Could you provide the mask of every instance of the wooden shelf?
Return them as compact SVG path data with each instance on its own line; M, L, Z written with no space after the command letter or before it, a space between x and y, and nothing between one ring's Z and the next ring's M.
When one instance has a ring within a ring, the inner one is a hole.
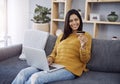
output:
M63 3L67 0L53 0L53 2L58 3L63 2Z
M58 21L63 22L66 20L62 19L53 19L53 21L57 21L60 22Z
M91 1L91 3L98 2L104 2L102 3L106 2L110 2L108 3L113 2L120 2L120 0L88 0L86 1L90 3Z
M85 21L85 20L82 22L87 23L91 23L95 24L93 23L100 24L109 24L116 25L120 25L120 22L113 22L101 21Z
M98 32L99 25L103 25L101 24L108 25L120 25L120 22L116 22L102 21L90 21L90 18L89 18L91 11L91 5L95 5L91 3L98 3L96 4L101 3L112 3L110 2L120 3L120 0L86 0L85 7L85 20L83 20L84 23L88 23L93 24L93 38L96 38L98 34L99 30Z
M51 24L50 33L54 35L55 35L56 31L58 28L58 22L64 22L65 20L65 16L67 12L71 9L71 6L72 0L52 0L51 11ZM59 6L61 3L64 4L64 8L63 6L64 10L64 15L63 19L60 19L59 16L59 9L60 11Z

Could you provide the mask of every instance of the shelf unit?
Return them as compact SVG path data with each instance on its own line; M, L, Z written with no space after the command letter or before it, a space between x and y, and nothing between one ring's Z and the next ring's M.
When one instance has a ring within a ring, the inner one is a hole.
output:
M120 3L120 0L86 0L85 7L85 16L84 23L92 23L93 25L93 38L96 38L98 34L99 30L98 32L99 25L103 24L112 25L120 25L120 22L115 22L101 21L91 21L89 20L89 16L91 12L91 4L96 3L110 3L115 2L116 3Z
M56 31L58 28L58 22L64 22L65 20L65 16L69 9L70 11L71 7L72 0L52 0L51 11L51 24L50 33L54 35L55 35ZM64 10L64 18L62 19L59 18L59 7L60 3L64 4L64 8L63 6Z

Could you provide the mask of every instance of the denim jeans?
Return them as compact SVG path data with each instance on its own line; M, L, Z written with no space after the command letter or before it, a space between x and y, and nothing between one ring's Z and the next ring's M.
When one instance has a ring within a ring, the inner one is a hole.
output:
M56 81L60 81L65 80L74 79L75 77L75 75L70 72L69 71L65 69L61 69L51 72L40 71L37 69L33 67L30 67L26 68L20 71L16 77L13 81L12 84L43 84L52 82Z

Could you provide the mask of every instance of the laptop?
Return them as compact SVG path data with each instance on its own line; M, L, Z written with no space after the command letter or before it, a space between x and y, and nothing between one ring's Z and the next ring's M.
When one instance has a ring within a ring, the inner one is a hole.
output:
M57 64L53 63L53 64L49 66L48 63L46 56L45 51L41 49L38 49L30 47L24 47L23 50L24 48L24 53L26 57L26 60L28 65L36 68L44 71L50 72L60 69L65 67L62 65Z

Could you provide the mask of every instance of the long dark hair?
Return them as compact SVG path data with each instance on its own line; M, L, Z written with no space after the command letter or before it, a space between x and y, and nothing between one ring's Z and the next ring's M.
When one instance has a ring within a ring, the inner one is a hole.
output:
M74 9L72 9L68 11L66 15L64 27L64 32L62 37L60 41L64 40L65 39L72 33L72 29L69 24L69 20L71 15L74 14L78 16L76 17L78 17L80 21L80 25L78 29L80 31L82 31L83 27L83 24L82 19L78 11Z

